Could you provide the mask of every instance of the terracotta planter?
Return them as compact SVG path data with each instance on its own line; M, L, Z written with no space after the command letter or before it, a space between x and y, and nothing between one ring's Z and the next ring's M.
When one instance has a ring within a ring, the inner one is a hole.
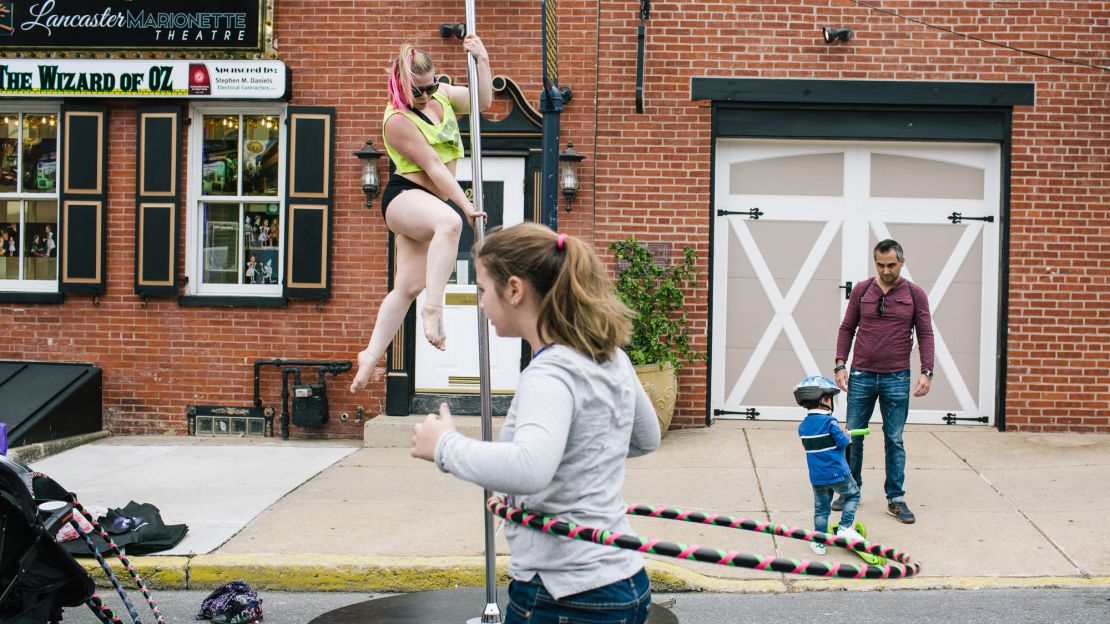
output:
M669 363L659 363L634 366L637 375L653 405L658 419L661 433L665 435L672 421L677 398L677 380L673 366Z

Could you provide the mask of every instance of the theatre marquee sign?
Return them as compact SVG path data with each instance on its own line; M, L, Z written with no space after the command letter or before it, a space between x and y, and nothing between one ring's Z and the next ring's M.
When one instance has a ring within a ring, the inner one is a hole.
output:
M0 59L0 97L92 97L236 99L288 100L290 92L287 70L283 62L272 60L134 60Z
M272 9L272 0L17 0L0 2L0 51L78 51L93 52L160 50L195 51L217 50L264 53L270 32L266 24L267 4Z

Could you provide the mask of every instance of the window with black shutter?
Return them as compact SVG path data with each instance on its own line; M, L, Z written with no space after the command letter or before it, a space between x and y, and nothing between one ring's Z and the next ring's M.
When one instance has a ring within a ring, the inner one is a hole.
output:
M172 296L178 294L177 271L178 264L180 195L179 184L179 172L181 145L180 107L140 107L137 114L136 237L135 293L140 296Z
M62 106L61 117L61 184L59 220L60 236L59 258L61 275L59 289L64 293L102 294L106 287L106 260L107 182L106 177L107 147L107 107L103 105Z
M253 298L258 306L282 297L283 260L287 243L285 231L285 154L284 107L268 106L263 107L195 105L192 112L190 135L189 193L186 271L188 278L185 294L215 300L219 298L249 305Z
M58 293L59 220L57 184L59 119L57 107L36 110L11 101L11 108L0 107L0 293Z
M333 195L334 109L322 107L290 107L288 111L289 120L287 210L287 229L285 296L292 298L307 298L325 300L330 296L331 278L330 267L331 259L330 238Z

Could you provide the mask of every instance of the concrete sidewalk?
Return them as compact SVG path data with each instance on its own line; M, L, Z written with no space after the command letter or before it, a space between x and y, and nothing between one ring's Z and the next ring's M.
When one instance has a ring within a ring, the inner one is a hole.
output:
M918 523L904 526L885 513L882 441L878 434L867 438L863 498L858 517L868 525L870 540L906 551L923 564L920 577L906 580L862 581L818 579L653 557L648 566L658 590L771 591L826 589L977 587L1110 587L1110 544L1098 537L1110 509L1110 435L1000 433L990 428L910 426L907 431L907 498ZM303 482L272 496L285 485L263 484L271 501L217 549L185 556L152 556L132 558L152 586L203 589L242 577L258 588L296 590L403 591L483 585L483 492L409 456L406 442L416 418L379 417L367 425L366 448L351 449L349 441L291 442L245 440L216 442L200 438L108 438L82 448L127 456L127 447L193 445L192 461L204 462L208 474L222 474L229 484L243 457L283 452L282 465L295 466L304 455ZM812 503L804 456L794 431L796 424L724 421L708 429L672 431L654 454L630 461L624 493L626 501L704 511L810 528ZM803 541L658 519L633 518L633 526L640 535L715 548L802 559L815 557ZM204 497L228 485L215 478L204 487L132 492L128 497L160 506L168 523L211 521L212 507ZM99 490L117 490L126 473L99 476ZM251 448L245 453L219 454L218 466L200 448ZM126 501L94 501L76 484L53 475L91 504L123 505ZM858 564L855 556L831 547L825 559ZM507 564L507 548L498 529L499 570ZM50 459L62 472L67 452ZM341 457L319 472L315 463ZM179 465L170 468L184 474L197 466ZM461 418L472 432L478 425Z

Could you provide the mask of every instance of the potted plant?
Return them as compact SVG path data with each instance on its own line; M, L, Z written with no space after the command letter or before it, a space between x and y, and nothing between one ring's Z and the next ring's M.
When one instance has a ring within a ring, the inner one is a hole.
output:
M633 332L625 348L649 397L655 407L662 433L666 433L672 420L677 396L677 374L683 365L704 358L704 354L691 349L689 338L689 325L685 305L685 291L698 277L696 252L688 247L682 248L682 260L669 266L656 264L652 251L633 236L613 243L609 247L618 261L616 288L618 296L633 311Z

